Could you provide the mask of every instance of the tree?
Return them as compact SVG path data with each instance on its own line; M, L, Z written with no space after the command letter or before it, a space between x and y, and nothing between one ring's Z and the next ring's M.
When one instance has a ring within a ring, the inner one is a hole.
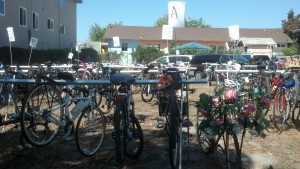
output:
M194 28L209 28L212 26L208 24L205 24L204 20L201 18L195 19L187 18L189 19L185 19L185 27L189 28L193 27ZM154 24L155 27L162 27L163 25L167 25L168 23L168 14L166 14L162 17L157 19L155 23Z
M292 8L288 13L287 15L288 15L287 19L283 20L282 21L282 27L284 31L284 33L286 33L295 43L296 39L296 36L291 32L294 30L300 28L300 15L294 16L294 12Z
M95 24L91 26L89 33L89 39L92 41L96 41L105 42L107 41L104 36L106 29L107 28L102 28L97 24L95 22ZM122 22L116 22L112 24L111 23L108 25L109 27L112 26L118 26L122 25Z
M185 19L185 27L190 28L200 28L198 27L205 28L211 28L212 26L208 24L205 24L204 20L202 19L204 18L195 19L187 18L189 19Z
M138 63L146 64L158 58L159 57L163 56L164 53L158 49L154 47L140 47L140 45L132 55L135 61Z
M95 24L91 26L89 33L89 39L92 41L97 41L104 42L106 41L104 37L105 32L106 30L105 28L101 28L98 24L95 23Z

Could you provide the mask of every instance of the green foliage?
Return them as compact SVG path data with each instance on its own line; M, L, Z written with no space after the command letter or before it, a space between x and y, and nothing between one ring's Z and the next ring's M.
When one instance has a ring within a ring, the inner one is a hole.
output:
M289 56L297 55L297 43L293 43L292 45L287 48L282 49L281 52L284 54L282 55Z
M284 31L284 33L286 33L294 42L296 39L296 38L294 34L291 32L294 30L300 28L300 15L299 13L296 17L294 14L294 12L292 8L288 13L287 15L288 15L287 19L283 20L282 21L282 27Z
M190 28L200 28L198 27L205 28L211 28L212 26L208 24L205 24L204 20L203 19L203 18L194 19L188 18L189 19L185 19L185 27Z
M203 19L203 18L194 19L188 18L189 19L185 19L185 27L190 28L200 28L200 27L205 28L209 28L212 26L208 24L205 24L204 20ZM160 18L157 19L154 24L155 27L162 27L164 25L168 25L168 14L166 14Z
M168 14L166 14L160 18L157 19L154 24L155 27L163 27L163 25L168 25Z
M92 41L97 41L104 42L107 40L104 37L104 36L106 29L107 28L102 28L97 24L95 22L95 24L91 26L89 33L89 39Z
M98 57L99 59L99 55L98 53L95 49L91 48L83 48L85 49L81 49L81 53L79 53L79 59L84 61L87 62L99 62Z
M90 27L89 34L89 40L92 41L106 42L107 40L107 38L106 40L104 36L105 34L106 28L101 28L101 26L99 26L99 25L95 23L95 24ZM114 26L121 26L122 24L122 22L116 22L112 24L109 24L109 27Z
M150 62L164 55L164 53L158 49L154 47L140 47L140 45L132 55L134 60L136 61L134 62L145 64Z
M69 63L70 60L68 58L69 52L71 52L72 51L68 48L64 49L57 49L37 50L38 49L33 50L31 56L30 61L30 65L37 64L41 64L50 61L58 63L65 64ZM30 54L30 49L18 48L12 48L12 54L13 64L16 65L16 64L21 65L28 65ZM82 49L80 54L79 55L79 59L84 61L87 62L93 62L98 61L98 56L99 58L97 51L91 48L84 48L86 49ZM7 65L10 65L11 63L10 51L9 47L0 47L0 61ZM78 54L73 48L73 60L78 58Z

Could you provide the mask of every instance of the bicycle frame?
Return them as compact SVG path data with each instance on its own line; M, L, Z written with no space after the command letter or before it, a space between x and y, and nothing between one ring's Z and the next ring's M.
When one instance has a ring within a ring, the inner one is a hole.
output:
M78 112L76 116L72 116L72 118L70 118L70 114L71 114L69 110L69 102L75 101L79 101L81 100L85 102L84 110L85 109L88 107L90 107L92 112L94 111L95 107L93 103L93 101L91 93L92 93L95 91L94 87L93 89L89 89L89 95L86 97L81 97L69 98L69 96L68 92L63 92L67 94L61 99L63 100L61 104L57 105L54 105L50 113L54 112L57 110L64 108L64 118L61 122L59 118L55 118L55 116L49 116L52 118L46 119L53 123L60 126L65 127L67 123L66 122L70 121L73 123L80 114ZM38 113L42 113L44 112L40 112Z

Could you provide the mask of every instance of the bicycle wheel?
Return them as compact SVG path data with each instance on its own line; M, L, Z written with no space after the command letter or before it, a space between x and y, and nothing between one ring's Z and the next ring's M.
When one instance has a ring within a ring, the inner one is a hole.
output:
M93 112L89 109L84 110L81 114L79 118L76 126L75 135L75 139L77 148L81 154L88 157L94 155L100 148L103 142L104 136L105 136L106 126L106 122L105 117L99 108L95 108Z
M296 108L298 109L294 109L292 113L292 121L296 129L300 131L300 108Z
M259 84L261 92L265 94L267 97L271 99L271 85L269 81L269 77L263 77ZM270 110L270 106L269 108L266 108L263 113L264 113L264 116L266 116Z
M294 73L293 78L295 81L295 82L294 86L289 89L288 92L289 90L288 94L289 92L288 97L289 95L288 99L291 106L291 111L290 109L289 116L293 110L294 109L295 109L298 102L299 92L299 83L297 74L295 74Z
M126 145L125 134L126 132L125 116L124 114L125 112L123 104L117 104L116 107L114 115L114 126L115 138L115 149L116 153L117 161L121 164L125 163L126 159L126 150L125 152Z
M95 106L99 107L100 104L102 100L102 95L100 94L100 90L101 90L99 86L95 86L96 89L93 95L93 100L95 104Z
M137 84L133 84L135 85L132 85L132 93L135 94L139 93L141 90L141 85Z
M143 134L140 124L137 118L132 114L130 116L128 129L127 138L126 150L126 154L129 158L134 159L140 156L143 150L144 145L144 141Z
M242 169L241 153L240 151L238 139L236 133L235 133L232 131L227 130L221 137L220 135L221 139L219 141L215 151L216 151L221 167L222 168Z
M277 130L281 130L284 128L286 120L288 119L290 109L290 104L286 97L285 89L283 89L276 91L278 92L275 96L273 110L273 114L272 121L274 125Z
M59 93L54 86L44 84L34 87L33 89L27 96L22 105L20 120L21 128L25 138L27 139L29 143L35 146L44 146L50 143L55 137L58 133L60 128L60 124L62 124L63 116L63 108L59 108L62 103L62 100Z
M170 118L169 124L170 122L169 132L170 130L169 141L169 156L170 164L172 169L178 168L179 162L179 132L179 125L178 121L179 111L177 107L175 92L176 91L171 89L170 94L170 103L169 108L170 112L169 113Z
M114 102L116 91L111 88L113 87L111 87L107 90L109 91L100 92L101 94L101 98L99 107L101 111L105 114L109 113L112 109L113 108L115 103Z
M203 133L204 131L202 130L201 123L197 125L197 140L200 146L201 151L205 154L207 155L208 154L212 152L212 147L210 139L206 137L204 133Z
M151 85L149 84L145 84L142 88L141 93L141 97L144 102L148 102L152 101L152 100L154 97L154 95L151 91Z

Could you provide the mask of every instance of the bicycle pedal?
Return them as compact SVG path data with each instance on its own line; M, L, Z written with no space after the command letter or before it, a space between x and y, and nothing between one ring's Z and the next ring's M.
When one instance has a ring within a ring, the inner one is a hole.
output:
M74 137L71 135L66 135L63 137L65 141L69 141L73 140Z
M158 122L157 127L158 128L164 128L165 126L164 122L162 121L156 121Z

